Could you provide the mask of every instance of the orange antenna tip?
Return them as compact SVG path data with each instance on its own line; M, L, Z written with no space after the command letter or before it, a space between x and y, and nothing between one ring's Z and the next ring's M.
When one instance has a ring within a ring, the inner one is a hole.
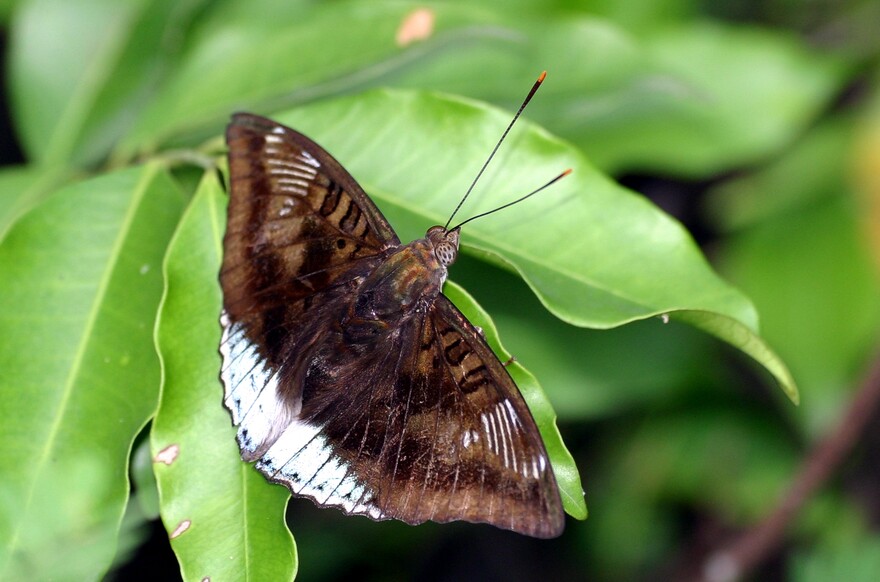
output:
M566 170L561 174L561 177L567 176L573 172L573 170L574 169L570 168Z
M534 84L500 138L463 197L455 208L443 228L447 230L453 219L465 201L472 192L474 187L484 172L489 163L493 158L504 140L519 117L542 83L546 76L546 70L539 77ZM459 228L464 222L458 224ZM467 220L473 220L474 217ZM500 210L502 207L495 210Z

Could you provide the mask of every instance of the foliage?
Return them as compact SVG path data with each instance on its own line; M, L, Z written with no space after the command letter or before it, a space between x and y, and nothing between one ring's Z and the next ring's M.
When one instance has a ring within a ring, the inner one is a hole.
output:
M368 565L376 575L428 565L399 555L455 556L505 545L520 549L505 566L484 559L480 574L589 573L608 579L630 578L673 562L693 535L682 531L682 513L735 528L771 510L808 443L835 423L880 329L880 213L880 107L875 34L858 35L874 7L868 2L842 3L834 21L854 34L816 46L804 39L819 24L763 15L765 26L733 22L721 7L709 15L690 0L611 2L463 2L255 0L20 0L0 11L8 34L7 96L25 163L0 169L0 437L6 451L0 463L0 579L95 578L123 565L141 527L159 512L184 578L325 579ZM462 258L452 269L449 293L502 354L499 335L519 363L511 368L543 431L570 516L587 517L578 469L585 475L591 519L569 521L565 537L547 545L474 526L407 526L343 519L290 500L287 530L282 520L289 496L240 461L218 379L218 269L225 218L219 133L234 110L263 112L307 134L334 154L365 187L405 241L444 221L488 154L535 75L544 68L549 77L463 210L468 215L499 206L571 166L573 174L538 197L465 227ZM821 579L822 572L869 571L878 553L868 517L842 489L825 491L796 526L800 550L791 563L794 579ZM435 16L431 34L412 42L399 40L400 27L420 7ZM660 210L646 195L673 211L707 243L702 250L679 220ZM872 550L836 559L833 551L849 543ZM857 99L837 99L852 85L860 88ZM845 535L809 516L821 513Z

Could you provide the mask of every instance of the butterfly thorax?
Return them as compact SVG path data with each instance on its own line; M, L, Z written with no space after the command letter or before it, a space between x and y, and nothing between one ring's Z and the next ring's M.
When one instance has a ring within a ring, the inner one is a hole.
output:
M433 303L447 277L447 268L457 257L459 237L458 231L448 231L436 225L427 232L426 237L398 247L365 278L358 288L356 299L351 304L341 323L347 340L355 342L374 341L377 337L398 329L406 319L426 312Z

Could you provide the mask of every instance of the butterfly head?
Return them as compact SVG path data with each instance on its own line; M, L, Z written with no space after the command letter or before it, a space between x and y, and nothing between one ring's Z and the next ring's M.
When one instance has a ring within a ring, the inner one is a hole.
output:
M457 257L459 247L460 229L456 228L448 230L442 226L433 226L426 232L426 239L430 242L433 247L435 255L443 266L447 267L454 263Z

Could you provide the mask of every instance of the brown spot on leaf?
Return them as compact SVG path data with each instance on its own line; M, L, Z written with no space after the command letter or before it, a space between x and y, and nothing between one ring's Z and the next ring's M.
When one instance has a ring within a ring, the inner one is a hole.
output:
M188 530L191 524L191 520L182 520L170 535L170 539L174 539L178 537Z
M406 15L396 33L396 42L398 46L404 47L414 42L423 40L429 38L433 32L435 17L434 12L427 8L418 8Z
M175 460L179 454L180 449L178 444L173 444L164 448L155 455L153 461L157 463L163 463L170 466Z

